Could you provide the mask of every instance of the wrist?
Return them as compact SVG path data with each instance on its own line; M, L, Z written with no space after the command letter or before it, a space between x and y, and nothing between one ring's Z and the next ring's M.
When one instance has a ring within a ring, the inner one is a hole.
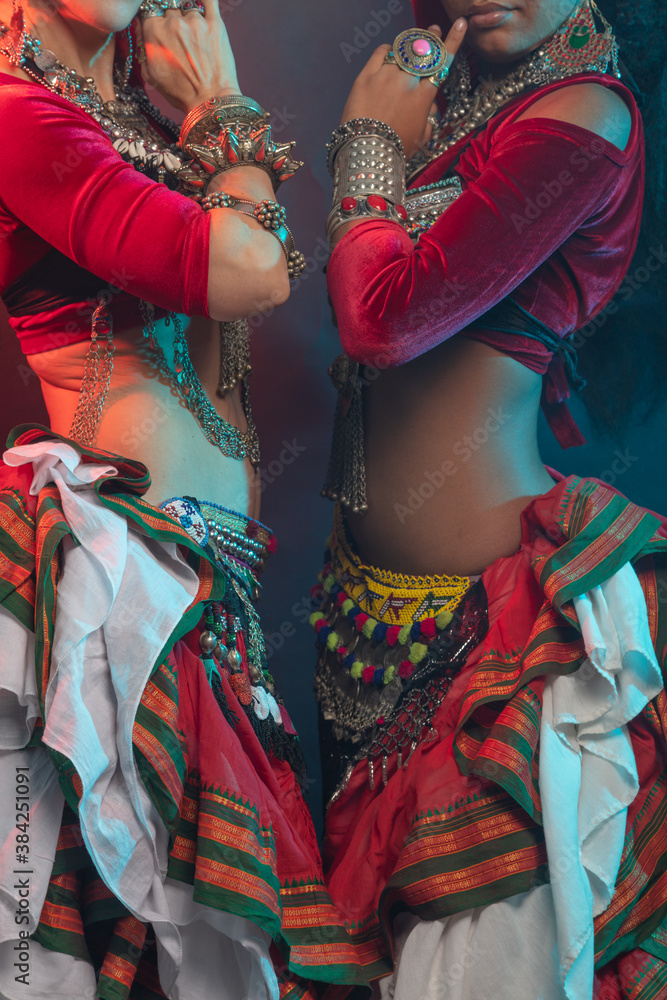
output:
M216 89L203 91L199 92L192 100L185 109L187 115L196 108L203 104L208 100L215 97L238 96L243 96L241 91L238 85L234 86L222 87Z

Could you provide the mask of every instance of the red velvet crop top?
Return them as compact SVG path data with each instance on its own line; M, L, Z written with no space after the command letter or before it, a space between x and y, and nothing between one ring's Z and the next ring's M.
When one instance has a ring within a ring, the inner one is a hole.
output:
M207 316L207 299L210 220L198 204L139 173L116 152L105 133L88 114L36 84L0 72L0 132L5 138L5 152L0 159L0 293L10 313L10 320L26 355L89 339L91 317L100 291L112 292L110 307L116 331L142 325L138 299L146 299L162 310Z
M563 447L584 442L564 403L570 392L560 358L536 339L484 327L484 314L507 297L562 339L587 323L608 303L621 284L634 253L640 225L644 183L642 119L630 92L613 77L583 74L515 98L466 145L466 138L428 165L413 184L429 185L455 169L462 182L463 192L414 245L400 224L382 220L366 222L347 233L334 249L328 269L328 283L344 351L354 359L376 367L400 366L457 333L490 344L538 373L546 373L542 403L549 422ZM626 100L632 115L631 135L624 151L580 126L545 118L515 121L533 101L554 89L591 80L612 88Z

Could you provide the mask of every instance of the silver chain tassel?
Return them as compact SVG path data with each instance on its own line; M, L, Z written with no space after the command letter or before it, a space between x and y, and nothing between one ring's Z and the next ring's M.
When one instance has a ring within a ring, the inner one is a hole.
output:
M356 513L365 512L368 508L366 489L366 480L364 446L363 399L363 383L360 364L353 361L343 354L336 359L328 371L338 392L330 459L322 495L330 499L339 501Z
M113 340L113 320L107 309L111 297L110 293L101 293L98 305L93 314L91 324L91 343L85 359L83 376L76 409L68 436L83 446L92 447L95 443L99 422L107 399L113 368L114 345ZM100 357L100 340L103 335L103 352Z
M248 322L246 319L220 323L220 362L219 383L217 391L218 395L223 397L234 389L237 384L249 376L251 372Z

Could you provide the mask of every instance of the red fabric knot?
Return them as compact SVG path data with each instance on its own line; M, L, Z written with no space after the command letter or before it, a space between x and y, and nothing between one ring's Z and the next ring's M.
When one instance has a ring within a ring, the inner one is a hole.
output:
M365 684L371 684L373 681L375 668L371 665L365 667L362 671L362 679Z

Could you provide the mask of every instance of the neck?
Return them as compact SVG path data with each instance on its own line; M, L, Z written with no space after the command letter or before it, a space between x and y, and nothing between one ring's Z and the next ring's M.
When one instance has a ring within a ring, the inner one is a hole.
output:
M31 2L24 6L27 31L42 42L42 47L53 51L60 62L84 77L92 77L103 101L114 100L113 71L115 52L115 37L113 33L107 34L83 22L72 19L61 13L53 13L53 7L37 5Z

